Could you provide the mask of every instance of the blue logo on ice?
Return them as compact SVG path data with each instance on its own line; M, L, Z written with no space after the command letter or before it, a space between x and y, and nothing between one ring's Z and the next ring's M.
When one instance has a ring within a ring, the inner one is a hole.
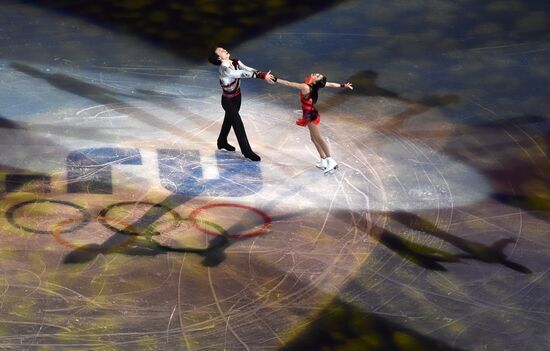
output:
M221 152L216 152L216 159L219 175L218 179L204 179L198 150L161 149L157 151L160 179L162 185L172 193L190 196L199 196L239 197L254 194L260 191L262 187L262 180L261 169L257 163L244 161L233 153ZM112 165L142 165L141 155L138 149L126 148L90 148L77 150L70 153L67 160L68 193L110 194L113 192L112 177Z

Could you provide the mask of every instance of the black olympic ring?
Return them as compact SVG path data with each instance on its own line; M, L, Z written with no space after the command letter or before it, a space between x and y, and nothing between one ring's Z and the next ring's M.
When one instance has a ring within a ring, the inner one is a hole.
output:
M6 217L9 223L13 226L28 232L40 234L54 234L53 230L42 230L28 227L21 225L16 222L14 214L19 209L26 206L31 204L44 203L53 203L65 205L76 209L82 214L83 218L79 224L59 232L62 233L70 233L82 228L88 224L91 220L91 216L86 209L82 207L67 201L58 200L40 199L35 199L33 200L25 201L11 207L6 213Z
M157 203L147 202L143 202L127 201L125 202L120 202L110 205L106 207L100 211L97 217L98 221L107 228L115 232L116 232L128 235L133 235L137 236L142 235L142 233L135 231L132 225L127 226L123 229L121 229L109 224L106 219L109 211L116 207L124 206L129 205L147 205L153 208L159 208L163 209L171 214L176 222L177 227L181 221L189 220L188 218L184 218L172 208L166 205L161 204Z

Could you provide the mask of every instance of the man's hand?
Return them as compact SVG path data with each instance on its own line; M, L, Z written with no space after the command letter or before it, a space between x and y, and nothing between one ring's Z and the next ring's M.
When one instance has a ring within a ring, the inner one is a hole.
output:
M353 88L352 83L348 82L344 84L344 88L350 88L348 89L353 90Z

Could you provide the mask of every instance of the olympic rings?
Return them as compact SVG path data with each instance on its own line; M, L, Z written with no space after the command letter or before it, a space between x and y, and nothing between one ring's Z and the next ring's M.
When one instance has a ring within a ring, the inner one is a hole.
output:
M80 221L80 223L72 227L60 232L61 233L68 233L73 232L87 225L91 219L91 215L82 207L67 201L56 200L42 199L35 199L33 200L25 201L11 207L6 213L6 217L9 223L13 226L28 232L40 234L53 234L53 231L47 230L41 230L28 227L21 225L16 222L14 214L19 209L26 206L31 204L42 203L52 203L65 205L77 209L81 213L83 217Z
M248 233L231 234L225 233L224 236L235 238L240 238L251 237L259 235L264 233L270 230L272 223L272 219L264 212L253 207L248 206L239 204L223 203L216 204L209 204L198 208L191 212L189 217L195 225L200 230L206 234L211 235L220 235L216 233L201 227L197 226L197 222L198 222L196 218L199 213L207 209L218 207L231 207L242 208L251 211L255 213L262 218L264 223L261 228L255 231ZM203 223L207 223L207 221L201 220L199 221Z
M55 225L52 231L52 233L56 241L64 246L74 249L78 251L92 253L103 253L114 252L118 248L122 248L128 246L136 240L136 236L132 235L128 235L128 239L121 243L111 247L105 248L92 248L80 245L75 244L69 241L64 239L60 234L64 231L58 230L58 227L74 220L75 219L69 219L60 222ZM124 223L128 227L132 226L130 224Z
M91 221L92 216L85 208L67 201L42 199L35 199L16 204L6 211L6 216L9 223L15 227L28 232L42 234L51 234L58 243L70 248L85 252L97 252L102 253L111 252L119 248L126 247L136 241L138 236L145 236L151 239L150 235L158 235L161 233L143 233L136 230L131 224L119 219L110 218L108 214L112 210L118 207L130 205L145 205L151 208L158 208L171 214L176 227L180 226L182 222L187 221L191 222L191 225L206 234L231 238L243 238L256 236L265 233L271 229L272 220L267 214L255 208L246 205L222 203L218 204L209 204L193 210L189 217L183 217L171 207L163 204L148 202L139 202L129 201L112 204L102 209L95 218L104 226L109 230L129 236L129 238L113 247L105 248L104 247L92 248L76 244L64 238L61 234L66 234L74 232L86 226ZM55 224L51 230L45 230L28 227L17 223L15 214L17 210L29 205L39 203L49 203L65 205L75 209L81 214L82 218L67 218ZM252 212L262 218L263 224L260 229L252 232L246 233L229 234L223 227L213 222L206 220L196 220L198 214L208 209L217 207L229 207L242 208ZM108 222L112 220L124 225L123 230ZM66 229L62 229L64 226L73 224L78 223ZM212 228L210 229L200 226L198 222Z

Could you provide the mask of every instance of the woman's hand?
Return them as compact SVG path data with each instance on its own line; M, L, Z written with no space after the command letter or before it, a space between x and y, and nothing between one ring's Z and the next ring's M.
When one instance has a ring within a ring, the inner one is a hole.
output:
M266 75L265 79L267 83L272 84L274 84L276 80L274 76L271 72L270 70L269 70Z

